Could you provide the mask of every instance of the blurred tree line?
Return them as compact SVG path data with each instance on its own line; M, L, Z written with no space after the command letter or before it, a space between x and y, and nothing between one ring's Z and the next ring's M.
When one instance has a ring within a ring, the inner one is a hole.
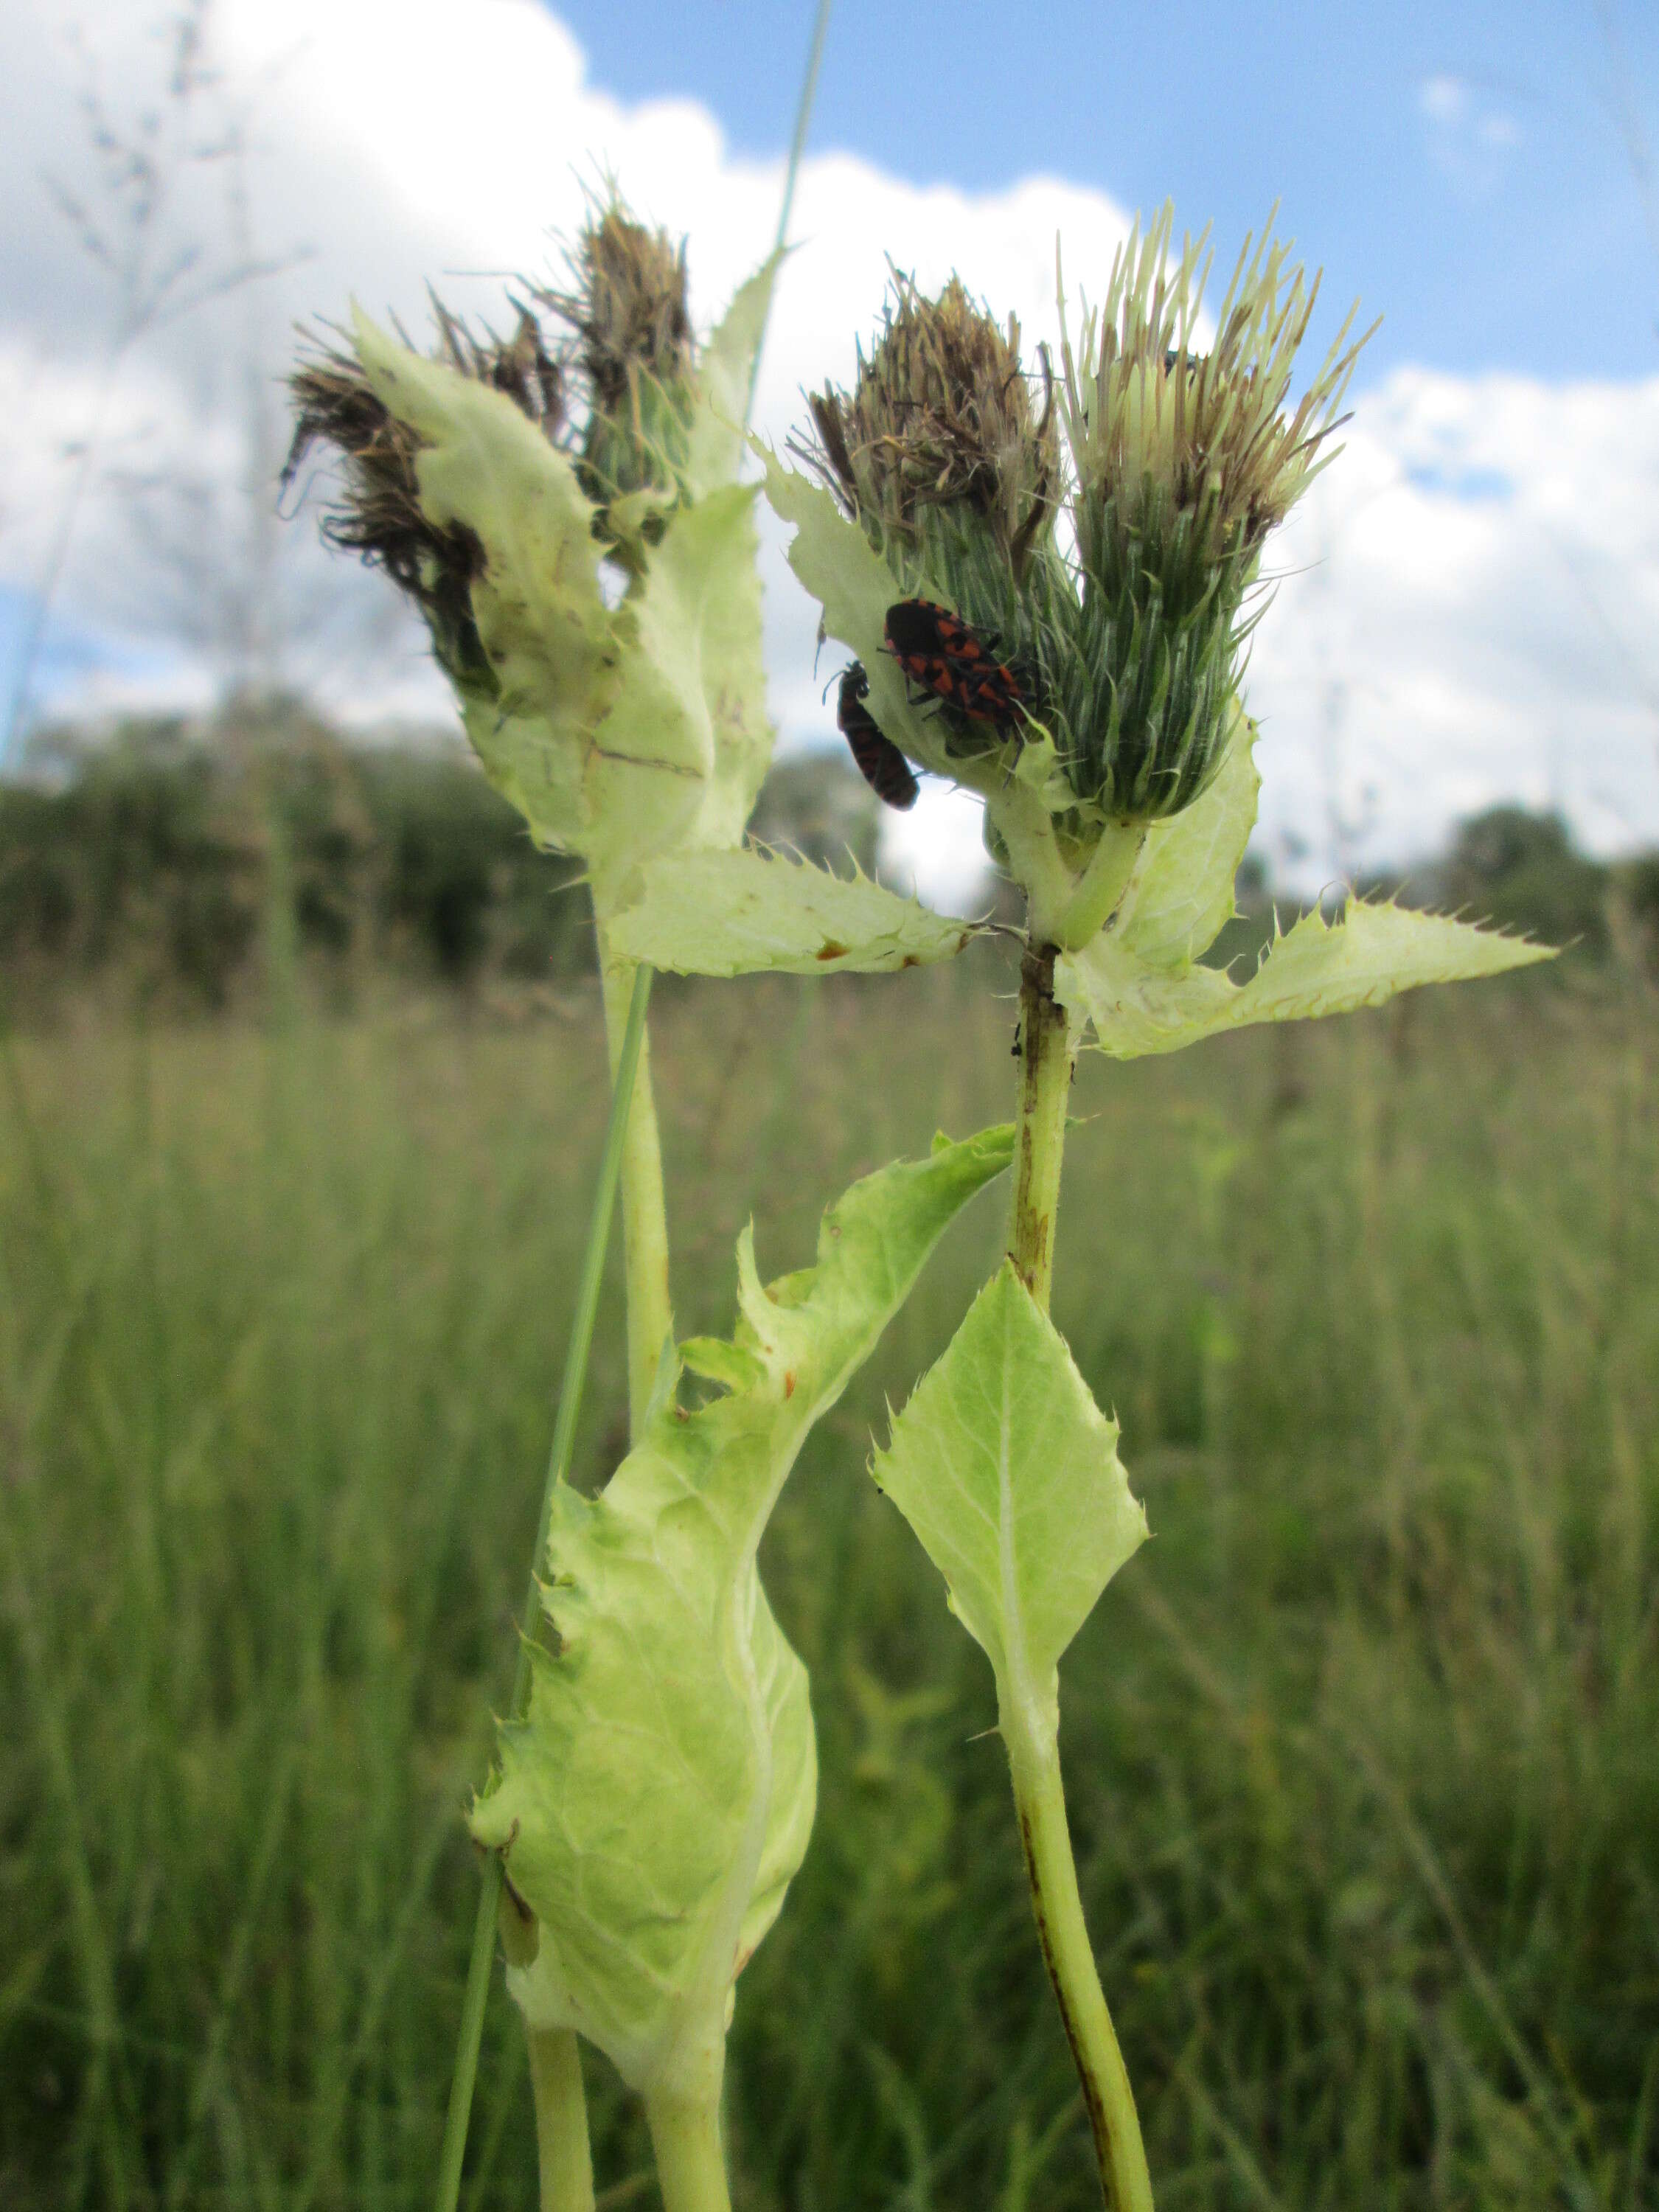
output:
M586 976L593 962L588 908L576 864L534 848L518 815L491 789L459 741L441 732L407 733L399 743L354 743L302 706L281 702L228 706L210 719L133 718L98 734L71 726L45 730L32 743L21 776L0 784L0 978L12 1006L40 1009L69 986L155 998L174 1010L219 1011L262 989L273 943L296 945L309 979L342 1000L375 980L446 984L457 989ZM876 865L877 803L849 763L813 754L778 763L755 818L756 835L823 860Z
M438 732L382 744L353 742L295 702L233 703L209 720L132 719L102 734L63 726L36 738L21 777L0 786L0 976L12 1007L42 1009L70 986L155 999L175 1011L217 1011L259 993L273 943L296 945L307 975L341 1001L397 978L464 990L586 976L592 963L587 907L574 864L539 854L459 744ZM1561 819L1504 806L1465 823L1449 852L1399 879L1367 884L1415 904L1468 910L1601 960L1626 939L1651 961L1659 956L1659 854L1608 868L1578 852ZM877 868L879 806L844 754L828 750L783 758L767 780L754 834L826 864ZM1218 950L1236 956L1263 935L1272 887L1253 859L1240 875L1241 920Z

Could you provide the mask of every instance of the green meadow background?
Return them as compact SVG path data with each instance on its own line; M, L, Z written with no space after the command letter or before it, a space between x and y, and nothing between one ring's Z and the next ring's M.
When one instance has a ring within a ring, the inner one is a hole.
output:
M155 732L0 799L0 2206L390 2211L428 2201L471 1923L476 1869L459 1819L511 1675L514 1631L607 1094L580 893L560 892L471 778L330 752L248 753L229 783ZM1635 2212L1659 2204L1659 999L1641 900L1524 817L1499 823L1487 902L1580 940L1553 970L1121 1067L1088 1059L1077 1081L1054 1311L1121 1438L1156 1536L1112 1586L1065 1665L1061 1734L1087 1912L1141 2107L1162 2211ZM943 1345L1001 1247L1001 1189L976 1200L793 1475L763 1558L778 1615L811 1670L823 1775L816 1836L781 1921L742 1978L732 2044L727 2122L738 2212L1066 2212L1098 2202L1079 2099L1031 1930L985 1662L947 1615L939 1581L864 1471L872 1436ZM820 1209L860 1172L1008 1114L1012 977L994 952L893 980L659 986L653 1021L682 1330L730 1325L732 1239L752 1214L765 1273L805 1263ZM477 2212L534 2203L533 2130L520 2036L499 1989L490 2011L463 2203ZM657 2202L640 2119L597 2061L589 2069L602 2207ZM579 1480L600 1482L624 1442L614 1266L579 1455ZM859 794L824 784L793 828L845 836Z

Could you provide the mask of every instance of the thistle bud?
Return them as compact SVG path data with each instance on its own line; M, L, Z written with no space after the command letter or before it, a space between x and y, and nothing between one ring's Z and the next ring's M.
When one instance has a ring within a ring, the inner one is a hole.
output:
M896 303L887 309L883 332L866 361L860 350L854 390L846 394L831 386L808 399L817 442L811 456L852 514L900 561L899 580L919 584L940 521L949 516L958 533L971 517L1018 577L1040 532L1050 522L1059 454L1050 406L1037 420L1019 356L1018 321L1010 317L1006 334L953 276L935 301L924 299L910 279L895 273Z
M1318 291L1267 230L1240 255L1208 353L1197 351L1194 333L1209 266L1205 238L1187 241L1172 266L1168 206L1142 237L1139 224L1116 258L1102 313L1085 318L1077 358L1065 343L1062 410L1070 457L1078 592L1050 610L1057 619L1039 627L1040 686L1067 775L1079 797L1109 819L1151 819L1180 811L1202 792L1220 763L1254 615L1247 610L1265 538L1332 455L1325 447L1363 338L1346 346L1352 313L1293 411L1285 413L1295 353L1306 331Z
M576 454L585 489L601 512L603 530L616 503L642 492L674 498L685 448L694 373L694 340L688 304L685 247L637 222L614 198L586 225L568 257L569 289L540 289L535 296L571 330L571 363L584 388L587 416Z
M861 348L852 391L829 386L808 398L812 430L795 447L884 557L895 578L895 599L945 604L969 626L994 663L1019 654L1026 636L1023 596L1041 564L1055 561L1052 541L1060 460L1051 379L1044 359L1040 410L1020 360L1018 320L1000 327L953 276L934 301L925 298L910 278L897 273L881 333L866 358ZM1019 744L1009 724L995 729L942 702L939 726L945 756L958 759Z

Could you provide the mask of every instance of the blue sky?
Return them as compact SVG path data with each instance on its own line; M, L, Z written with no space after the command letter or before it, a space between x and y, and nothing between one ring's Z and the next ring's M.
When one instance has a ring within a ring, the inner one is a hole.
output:
M893 6L890 0L836 0L813 126L813 144L857 151L898 176L983 191L1045 171L1145 208L1173 196L1179 222L1213 221L1223 258L1277 197L1288 227L1343 309L1355 295L1386 319L1366 362L1367 380L1411 362L1468 374L1512 368L1553 379L1648 376L1659 366L1659 248L1625 139L1631 119L1650 147L1659 132L1659 9L1648 0L1489 0L1489 5L1333 5L1327 0L1253 8L1198 0L1178 9L1058 0L1039 9L972 0ZM719 118L737 152L767 153L786 143L812 14L811 0L708 0L671 9L658 0L562 0L557 13L583 42L592 77L625 100L674 94L700 100Z

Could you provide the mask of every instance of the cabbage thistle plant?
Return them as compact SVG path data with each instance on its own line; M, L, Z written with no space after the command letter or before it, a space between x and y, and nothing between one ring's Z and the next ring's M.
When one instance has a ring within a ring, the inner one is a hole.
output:
M357 310L345 345L317 349L291 378L296 421L285 477L293 479L313 447L332 450L340 486L325 533L384 569L420 612L483 771L522 815L538 845L583 860L592 890L614 1071L637 967L615 947L612 921L639 890L641 863L653 855L737 847L770 758L772 732L764 711L754 487L738 483L743 412L777 265L775 254L742 289L706 346L693 343L684 249L637 222L615 198L596 208L570 254L567 286L521 285L510 338L474 333L435 301L436 343L423 354ZM637 1076L622 1176L629 1284L630 1403L642 1417L672 1328L659 1150L647 1056Z
M1325 463L1355 349L1342 337L1294 404L1290 384L1315 294L1271 236L1244 253L1208 335L1203 241L1172 252L1168 211L1121 252L1097 312L1028 377L1015 324L999 325L954 280L933 301L902 277L851 390L815 393L791 466L757 443L768 500L794 532L789 558L856 665L880 738L984 799L988 848L1026 895L1014 1121L866 1176L826 1213L813 1266L765 1284L744 1232L732 1334L676 1343L668 1303L665 1214L646 1069L627 1108L648 972L874 972L951 958L975 932L875 885L743 842L770 744L762 696L755 530L740 428L775 259L700 347L686 309L684 254L612 204L594 211L563 289L523 287L512 336L473 335L442 310L428 354L356 317L350 342L297 371L295 460L320 439L343 471L332 536L382 566L419 608L479 760L541 843L586 862L611 1030L628 1263L631 1448L594 1496L563 1480L574 1408L566 1396L516 1692L470 1820L501 1894L501 1939L531 2044L545 2212L592 2212L579 2039L604 2053L646 2105L667 2212L727 2212L720 2111L726 2031L742 1968L777 1917L810 1840L817 1778L810 1688L757 1577L759 1540L805 1437L868 1354L957 1211L1012 1164L1007 1255L895 1422L872 1471L945 1577L951 1607L988 1656L1041 1946L1078 2068L1108 2204L1141 2212L1153 2201L1134 2105L1084 1923L1059 1765L1059 1662L1080 1625L1147 1532L1116 1444L1048 1312L1070 1075L1085 1042L1119 1058L1174 1049L1231 1027L1369 1006L1415 984L1500 972L1542 951L1450 920L1352 902L1336 924L1310 914L1242 978L1201 958L1229 918L1258 788L1241 684L1267 535ZM439 2190L441 2212L454 2205L471 2078L465 2033ZM963 666L996 671L996 712L954 679ZM906 622L942 641L937 665L903 648ZM597 1297L596 1237L580 1297Z
M931 302L902 276L851 390L813 394L792 468L757 442L771 506L794 529L790 562L865 675L864 702L882 736L915 763L983 798L988 848L1026 896L1008 1256L901 1414L872 1469L945 1577L951 1608L989 1657L1039 1936L1079 2075L1108 2204L1141 2212L1153 2201L1133 2097L1092 1958L1069 1841L1058 1753L1059 1661L1108 1583L1147 1534L1117 1455L1117 1427L1095 1404L1048 1310L1072 1067L1086 1044L1119 1059L1176 1049L1229 1029L1370 1006L1415 985L1496 974L1548 956L1546 949L1445 918L1351 899L1338 921L1307 914L1243 977L1203 959L1228 921L1260 787L1242 685L1267 537L1324 465L1358 348L1343 331L1298 398L1290 390L1316 292L1270 231L1243 252L1209 337L1204 334L1205 240L1172 249L1169 210L1119 252L1098 311L1027 380L1016 328L975 308L955 279ZM702 973L886 967L951 957L936 919L888 895L763 853L728 852L655 861L617 935L634 956ZM963 687L908 660L902 611L918 600L1003 675L1019 704L995 716L963 711Z

